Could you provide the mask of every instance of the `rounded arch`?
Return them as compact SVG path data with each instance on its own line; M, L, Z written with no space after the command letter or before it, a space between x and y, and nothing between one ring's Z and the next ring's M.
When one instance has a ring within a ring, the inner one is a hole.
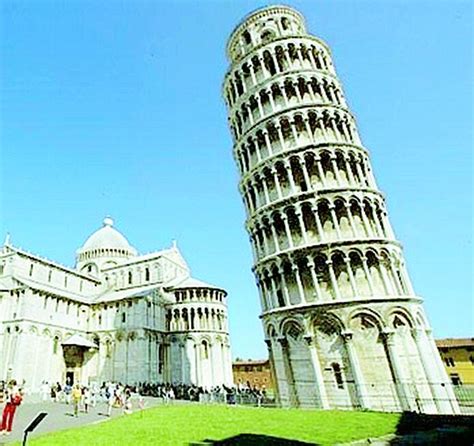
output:
M276 330L275 325L272 321L272 323L270 323L266 326L265 331L266 335L269 339L276 338L278 335L277 328Z
M376 326L379 331L382 332L386 326L383 317L376 311L370 308L362 307L363 308L358 308L349 313L347 317L347 325L352 326L354 319L360 318L362 324L366 324L367 326L371 324Z
M341 334L346 328L346 326L340 317L335 314L331 312L326 312L320 313L312 317L311 321L311 325L316 331L320 331L326 334Z
M287 335L292 330L297 330L302 334L304 333L305 325L304 327L304 322L300 317L296 316L289 316L281 321L279 326L280 332L283 335Z
M423 310L419 310L416 312L415 319L416 325L421 328L428 328L429 326L429 325L425 316L422 311Z
M414 328L417 325L415 320L408 310L402 307L397 306L388 310L386 317L387 325L391 328L396 328L402 325L406 325L410 328Z

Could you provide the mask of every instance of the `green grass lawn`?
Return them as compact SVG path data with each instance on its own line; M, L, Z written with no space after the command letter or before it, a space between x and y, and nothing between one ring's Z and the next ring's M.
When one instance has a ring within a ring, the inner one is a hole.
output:
M189 404L181 405L160 406L90 426L62 431L33 439L28 443L34 446L52 446L61 445L70 446L117 445L157 445L161 446L182 445L206 440L221 440L241 434L256 434L323 445L332 445L336 443L384 435L395 432L400 415L396 414L369 412L329 411L240 407ZM256 442L246 441L245 444L265 444L261 437Z

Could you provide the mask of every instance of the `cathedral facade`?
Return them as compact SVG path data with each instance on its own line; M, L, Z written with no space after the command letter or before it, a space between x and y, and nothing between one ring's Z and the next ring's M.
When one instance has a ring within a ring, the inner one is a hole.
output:
M285 406L333 408L357 408L392 411L411 410L432 413L457 413L459 408L433 339L430 326L420 298L413 289L405 264L402 248L394 234L388 216L384 197L377 186L367 150L360 139L354 117L348 106L327 45L307 32L303 16L296 10L283 6L273 6L252 12L232 32L226 47L230 65L223 84L223 94L228 110L230 128L234 142L234 155L241 177L239 186L247 214L246 224L254 255L254 270L260 294L264 329L280 403Z
M0 380L15 378L33 392L39 389L42 382L100 383L108 380L125 383L151 382L195 384L207 388L217 385L232 385L232 370L227 318L227 293L223 289L195 279L174 242L170 248L140 256L122 234L113 227L113 220L106 218L102 227L91 235L77 252L75 268L70 268L32 254L14 246L7 239L0 252Z

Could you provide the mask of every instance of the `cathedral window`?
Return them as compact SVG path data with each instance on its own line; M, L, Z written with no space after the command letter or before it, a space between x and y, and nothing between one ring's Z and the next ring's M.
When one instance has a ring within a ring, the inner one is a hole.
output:
M122 314L122 323L125 323L126 321L126 314L124 311Z
M288 30L290 28L290 24L288 19L286 18L282 18L282 22L281 20L283 30Z
M52 271L50 270L49 269L48 276L48 282L51 282L52 275Z
M251 36L249 32L247 31L246 30L243 34L243 37L245 44L249 45L251 42Z
M68 278L69 277L65 276L64 281L64 287L67 287L68 282Z
M342 376L342 372L338 363L334 363L330 366L332 366L334 377L336 381L337 386L339 389L343 389L344 387L343 379Z
M98 318L98 323L100 327L102 324L102 315L99 315Z
M106 342L106 357L109 358L111 357L112 350L111 346L111 342L112 341L108 340Z
M163 345L161 344L159 344L158 351L159 364L158 365L158 373L161 374L163 370L164 360L164 352Z
M34 265L32 263L30 266L29 272L29 276L32 276L33 274Z
M148 281L150 280L150 271L148 267L146 268L145 269L145 280Z
M202 341L202 359L208 359L209 357L209 350L208 343L206 341Z
M130 270L128 273L128 284L132 284L132 278L133 280L132 273Z

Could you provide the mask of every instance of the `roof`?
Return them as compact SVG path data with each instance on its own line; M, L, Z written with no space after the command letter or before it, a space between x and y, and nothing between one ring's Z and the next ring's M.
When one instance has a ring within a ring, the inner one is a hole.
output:
M269 363L269 360L267 359L265 360L242 360L234 361L232 365L235 366L250 365L248 366L265 365Z
M85 338L78 334L75 334L61 344L64 346L78 346L88 348L98 348L98 346L94 343Z
M83 252L98 249L115 249L124 250L131 254L136 255L136 250L129 243L125 236L113 227L113 219L106 217L103 222L103 227L92 234L78 251L79 252Z
M453 348L470 347L474 347L474 338L448 338L444 339L440 339L435 341L438 348L449 348L447 347Z
M85 304L91 303L92 294L87 296L73 292L69 290L55 287L50 284L47 284L22 277L20 278L14 278L18 283L40 292L46 293L50 295L66 298Z
M92 303L101 303L112 302L121 300L126 299L146 297L147 296L154 291L160 289L160 285L154 284L135 288L120 290L108 290L99 296L97 296Z
M18 254L18 255L27 257L34 260L44 263L56 268L60 269L69 273L90 281L93 282L100 283L99 279L96 278L72 268L66 266L51 260L29 252L21 248L10 245L3 247L8 249L8 255Z
M215 286L194 278L188 276L182 280L178 282L171 285L171 288L176 289L177 289L200 288L224 290L220 287Z

